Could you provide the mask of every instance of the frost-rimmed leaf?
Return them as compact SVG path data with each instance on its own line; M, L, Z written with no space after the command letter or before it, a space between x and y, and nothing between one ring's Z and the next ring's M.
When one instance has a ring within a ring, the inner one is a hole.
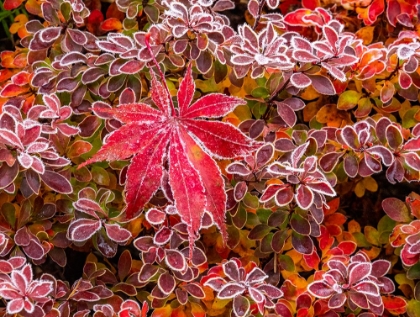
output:
M68 228L68 236L69 240L77 242L82 242L87 240L93 236L97 231L99 231L102 226L100 221L96 220L86 219L79 219L72 221Z
M181 272L185 270L187 266L187 263L184 256L183 257L182 253L176 250L166 250L165 253L165 263L172 269L176 271L181 271Z
M241 294L245 291L245 287L241 284L237 283L229 283L222 286L222 287L219 292L218 291L217 297L221 299L230 299L235 297Z

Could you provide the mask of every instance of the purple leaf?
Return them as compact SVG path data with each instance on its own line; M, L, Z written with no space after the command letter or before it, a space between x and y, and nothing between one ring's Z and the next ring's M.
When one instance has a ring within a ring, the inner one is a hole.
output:
M173 276L167 273L163 274L159 277L157 284L159 288L165 295L169 295L170 294L174 291L176 284L176 282Z
M69 194L73 192L73 189L70 183L65 177L58 173L52 171L46 170L41 176L42 181L49 187L53 190L60 193L65 194Z
M0 189L6 188L7 187L15 180L19 173L19 163L18 165L16 161L10 168L6 163L3 162L0 168Z
M203 290L199 284L195 283L189 283L185 285L184 284L184 289L191 295L195 298L200 299L205 298L205 294Z
M248 187L245 181L241 181L236 184L234 188L234 197L235 201L240 202L244 197L247 192L248 188Z
M234 298L239 295L243 293L245 291L245 287L241 284L237 283L230 282L232 283L225 284L220 290L217 296L218 298L223 299L229 299Z
M154 239L154 243L158 245L163 245L167 243L168 243L172 236L173 232L170 228L164 226L158 230L155 234L153 238Z
M371 273L372 268L372 264L368 262L361 262L363 263L358 263L355 265L351 267L348 278L348 283L351 285L368 277Z
M275 299L279 298L283 296L283 292L281 290L274 286L270 284L261 284L263 285L257 286L258 290L262 291L267 297L271 299Z
M310 78L303 73L295 73L290 77L290 81L293 86L297 88L302 89L307 87L311 85L312 82Z
M311 80L314 88L317 92L323 95L335 95L336 93L335 89L331 81L331 80L324 76L318 75L308 75L308 76Z
M293 127L296 123L297 119L295 112L286 104L282 103L277 103L277 111L280 117L289 127Z
M331 309L337 309L342 308L347 298L345 293L340 293L342 294L335 294L329 299L328 303L328 307Z
M131 232L124 228L123 228L118 224L104 224L105 229L109 238L115 242L119 244L125 244L131 237Z
M250 311L250 304L249 300L245 297L241 295L239 295L235 297L233 301L233 310L235 314L235 316L239 317L243 317L248 316L248 312Z
M261 283L268 277L260 268L256 267L254 268L253 268L251 272L249 272L246 278L246 282L253 284Z
M227 277L228 277L232 280L238 282L240 281L240 277L239 268L237 263L235 260L231 260L223 264L223 271Z
M165 250L165 263L172 269L176 271L183 271L186 269L187 265L185 258L180 251L168 249L170 250Z
M314 296L319 298L326 299L336 293L329 285L322 281L316 281L307 286L307 290Z
M381 277L388 273L389 269L391 268L391 264L390 261L384 260L376 260L376 261L372 263L372 275L376 277Z
M68 239L72 241L78 242L82 242L87 240L93 236L101 227L101 221L88 219L78 219L71 222L68 228Z
M314 200L314 195L312 191L306 186L301 184L299 184L296 190L296 197L295 195L296 202L301 209L307 210L313 204Z
M146 283L156 275L159 269L159 267L151 265L152 264L144 264L140 270L138 277L140 283Z
M359 283L358 283L352 288L360 293L362 293L368 295L376 296L380 296L379 289L377 285L374 282L370 281L363 281Z

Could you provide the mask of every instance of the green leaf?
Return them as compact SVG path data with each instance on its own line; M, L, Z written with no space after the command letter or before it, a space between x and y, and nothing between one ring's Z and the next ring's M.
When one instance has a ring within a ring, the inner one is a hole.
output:
M92 169L92 177L95 183L96 183L99 185L108 186L110 182L110 178L107 171L103 168L98 166L93 166Z
M249 232L248 238L252 240L260 240L266 236L273 228L268 226L264 224L260 224L256 226Z
M362 95L356 91L352 90L349 90L344 92L340 95L338 100L337 107L340 110L349 110L355 107L358 103L358 102Z
M258 87L254 89L253 89L251 93L252 96L258 98L267 98L269 95L269 90L264 87Z
M408 278L413 280L416 279L420 279L420 262L419 262L414 265L415 266L410 267L408 271L407 272L407 276Z
M293 261L291 257L287 255L279 255L278 262L281 269L284 270L291 272L294 272L295 270L295 266Z
M420 317L420 302L414 299L409 301L408 300L407 307L407 313L409 317Z

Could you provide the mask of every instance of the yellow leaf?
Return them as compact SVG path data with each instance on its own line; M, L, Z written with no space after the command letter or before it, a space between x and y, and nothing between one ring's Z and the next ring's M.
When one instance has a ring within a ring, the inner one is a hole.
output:
M363 249L363 252L368 256L370 260L372 260L378 257L381 252L382 249L377 247L373 247L369 249Z
M355 187L354 190L354 191L356 195L356 196L360 198L364 196L365 192L365 188L363 184L363 182L358 182Z
M232 300L230 299L222 299L216 298L214 302L213 301L212 309L217 310L224 310L224 307Z
M363 179L363 184L366 189L372 192L376 192L378 189L378 185L376 181L376 180L369 176Z
M363 44L365 45L369 45L372 41L373 40L374 28L376 27L372 26L366 26L357 31L355 35L356 35L356 37L363 40Z

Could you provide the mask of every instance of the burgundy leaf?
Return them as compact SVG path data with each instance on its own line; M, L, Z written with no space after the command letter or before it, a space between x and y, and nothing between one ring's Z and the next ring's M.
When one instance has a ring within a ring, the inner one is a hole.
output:
M234 298L239 295L243 293L245 291L245 287L242 285L238 283L229 283L222 286L222 287L217 296L218 298L223 299L229 299Z
M329 299L328 304L328 308L333 309L338 309L342 307L347 299L346 294L342 293L340 294L335 294Z
M235 316L239 317L243 317L248 316L248 312L250 311L250 304L249 300L246 297L239 295L235 297L233 301L233 310L235 314Z
M156 232L153 238L154 239L154 243L158 245L163 245L167 243L171 239L173 232L170 228L166 227L162 227Z
M174 277L167 273L165 273L160 276L157 283L159 288L165 295L169 295L170 294L174 291L176 284Z
M331 81L331 80L324 76L318 75L309 75L307 76L311 79L312 85L317 92L323 95L335 95L336 93L335 89Z
M158 209L152 208L148 210L146 214L146 219L150 224L155 225L159 225L163 223L166 218L166 214Z
M184 256L179 251L175 250L166 250L165 253L166 254L165 259L165 263L172 269L176 271L184 271L187 266L187 264Z
M295 73L290 77L290 81L293 86L298 88L301 89L305 88L311 85L312 82L310 78L303 73Z
M85 241L92 237L101 227L101 221L96 220L84 219L78 219L71 222L68 228L68 239L72 241L81 242Z
M349 272L348 281L349 284L351 285L355 283L364 279L370 275L372 270L372 264L367 262L357 263L356 265L352 266Z
M53 190L60 193L65 194L69 194L73 192L73 189L70 183L65 177L58 173L52 171L46 170L41 176L42 181L49 187Z
M297 119L295 112L286 104L282 103L277 103L277 111L280 117L289 127L293 127L296 123Z
M404 202L396 198L387 198L382 201L382 207L386 214L393 220L399 222L410 222L411 220L410 213L408 209L408 208Z
M19 173L19 164L15 163L11 167L7 165L7 164L3 162L0 168L0 189L2 189L7 187L15 180Z
M201 299L205 298L205 294L203 290L199 284L197 283L189 283L185 285L184 288L187 292L195 298Z
M330 289L329 285L322 281L315 281L308 285L307 290L314 296L320 298L326 299L335 294L335 292L331 287Z
M131 237L131 232L117 224L104 224L105 229L109 238L114 241L120 244L123 244L127 242Z
M296 194L295 199L296 197L296 202L299 206L301 208L305 210L306 210L313 204L314 200L314 195L313 193L307 186L303 185L298 185L298 186L296 190Z

